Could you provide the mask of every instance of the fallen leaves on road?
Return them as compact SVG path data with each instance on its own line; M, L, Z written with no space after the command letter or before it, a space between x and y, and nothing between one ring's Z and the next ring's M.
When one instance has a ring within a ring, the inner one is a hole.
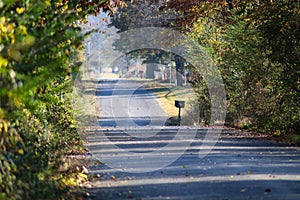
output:
M111 178L111 180L116 181L117 181L117 178L116 177L112 175Z
M265 193L270 193L271 191L271 189L267 188L266 190L265 188Z
M239 191L241 192L246 192L247 190L247 188L244 188Z

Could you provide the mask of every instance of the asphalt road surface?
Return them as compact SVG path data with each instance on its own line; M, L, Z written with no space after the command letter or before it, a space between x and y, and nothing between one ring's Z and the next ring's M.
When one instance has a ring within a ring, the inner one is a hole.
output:
M185 135L180 134L178 127L169 127L163 126L167 117L155 101L155 96L145 89L137 84L134 89L127 88L125 82L103 81L99 86L98 96L100 109L103 113L99 121L99 129L88 132L87 136L88 140L87 146L94 157L105 163L90 167L90 172L95 178L92 182L92 188L88 189L90 199L116 200L127 199L143 200L148 199L214 199L218 200L233 199L300 199L300 148L289 146L253 138L241 137L230 137L230 131L223 131L218 141L208 141L207 134L213 134L218 129L208 128L199 128L195 129L187 127L182 129ZM130 110L135 109L134 113L127 110L131 106Z
M119 80L100 80L98 86L96 95L98 96L98 104L100 115L99 125L103 127L110 127L117 126L122 127L157 126L163 126L165 122L168 118L167 114L160 108L155 99L155 95L150 92L141 81Z

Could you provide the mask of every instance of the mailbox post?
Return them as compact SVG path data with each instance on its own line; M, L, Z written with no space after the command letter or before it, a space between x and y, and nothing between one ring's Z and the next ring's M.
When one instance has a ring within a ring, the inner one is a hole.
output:
M185 104L185 101L175 100L175 107L179 108L178 119L178 124L180 127L181 119L181 108L184 108Z

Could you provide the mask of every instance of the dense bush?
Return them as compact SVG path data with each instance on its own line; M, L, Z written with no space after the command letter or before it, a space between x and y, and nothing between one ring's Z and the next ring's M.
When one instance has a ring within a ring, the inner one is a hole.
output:
M71 87L72 83L71 74L76 71L80 63L75 62L82 45L83 34L77 26L79 21L83 21L88 14L99 12L100 8L106 5L106 1L97 0L91 1L47 0L43 1L33 0L0 0L0 88L0 175L0 199L57 199L72 183L67 179L68 175L58 171L62 161L62 156L80 149L82 147L72 119L71 96Z
M59 168L62 161L62 156L80 149L82 146L71 118L71 109L70 98L60 99L60 96L46 89L47 95L53 95L50 101L35 101L36 104L34 112L27 109L14 112L14 118L13 123L6 133L2 132L2 139L7 143L1 146L5 148L2 157L4 163L8 161L9 165L4 165L3 177L10 180L4 180L1 185L7 198L28 199L34 197L38 199L45 199L54 198L62 194L63 190L67 187L59 173ZM12 187L7 188L8 185Z
M298 32L300 23L300 17L299 13L300 7L299 1L237 1L232 1L235 6L227 4L230 1L219 1L202 3L202 6L198 7L199 19L195 23L190 35L198 40L201 45L205 47L212 57L223 76L226 88L228 103L228 115L227 122L233 124L266 132L272 132L278 135L283 134L298 134L300 123L300 110L299 106L300 96L300 81L299 70L300 44L299 46L300 36Z

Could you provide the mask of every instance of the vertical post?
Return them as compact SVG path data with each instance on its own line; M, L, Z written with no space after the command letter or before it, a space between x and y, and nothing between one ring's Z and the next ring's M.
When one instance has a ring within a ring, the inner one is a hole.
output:
M178 119L178 126L182 125L181 124L181 108L184 108L185 106L185 102L184 101L176 100L175 101L175 107L179 108Z
M180 126L181 122L181 107L179 107L178 121L178 126Z
M97 72L100 73L101 73L101 67L100 69L101 65L101 63L100 54L98 58L98 63Z
M170 72L170 84L172 84L172 69L170 64L169 68Z
M86 46L86 58L84 59L86 59L88 74L89 72L89 77L91 75L90 72L90 64L89 63L91 51L91 42L89 41L87 41Z
M91 52L91 42L89 41L87 41L87 54L89 55Z

